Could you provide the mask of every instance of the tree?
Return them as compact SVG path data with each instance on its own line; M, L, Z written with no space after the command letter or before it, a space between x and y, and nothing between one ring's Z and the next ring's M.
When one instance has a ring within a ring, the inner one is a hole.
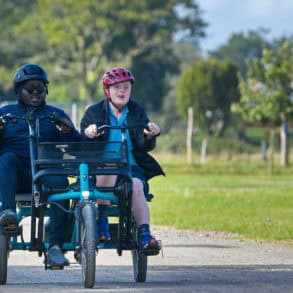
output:
M262 56L262 52L264 48L270 48L270 45L268 41L266 41L265 36L269 31L265 29L260 29L257 31L250 31L246 34L244 33L240 33L232 34L227 43L221 46L217 49L208 53L210 56L218 59L219 60L227 60L231 62L237 66L242 76L246 77L247 65L247 61L255 58L259 58Z
M232 64L228 62L220 62L214 59L211 59L207 61L201 61L197 63L192 67L186 70L179 79L177 95L177 101L179 110L182 116L186 118L188 107L193 107L194 119L196 125L205 135L202 143L201 156L201 162L204 163L206 159L207 137L209 135L222 135L225 128L229 122L230 118L230 109L231 103L237 101L239 97L238 90L237 68Z
M181 76L178 83L177 98L178 107L182 117L186 118L187 109L191 106L194 110L194 120L197 126L204 132L210 134L222 134L230 119L230 107L232 102L238 101L239 98L238 87L237 68L232 64L228 62L220 62L214 59L211 59L207 61L199 61L192 67L186 70Z
M33 32L34 40L38 42L31 49L38 47L30 56L23 59L40 63L46 67L54 85L51 91L51 95L61 95L62 99L67 98L79 100L84 100L90 103L96 99L102 73L111 66L122 65L131 68L138 76L137 80L146 90L140 90L136 87L134 93L147 103L150 108L159 110L162 100L168 89L165 79L167 75L178 71L179 63L174 54L173 49L174 35L180 35L182 39L186 38L195 42L204 35L203 31L206 25L200 17L198 5L192 0L140 1L131 0L109 1L105 0L101 1L89 0L82 1L62 0L35 0L36 4L16 28L17 32L15 39L30 39L30 33ZM183 15L180 11L184 11Z
M1 18L0 27L0 74L1 78L0 85L0 100L6 100L13 95L12 86L12 77L15 70L25 57L32 55L31 47L28 40L25 40L25 37L21 38L17 38L16 28L22 21L32 10L35 1L28 0L18 1L6 1L0 0L0 20Z
M271 129L271 138L270 142L271 150L270 170L272 172L274 139L274 129L278 122L282 113L286 116L292 115L293 111L293 107L292 100L289 98L292 93L293 61L293 46L287 42L285 42L275 51L264 49L262 58L254 58L248 65L247 79L241 79L240 85L241 99L239 103L233 106L235 112L239 112L246 121L259 122Z

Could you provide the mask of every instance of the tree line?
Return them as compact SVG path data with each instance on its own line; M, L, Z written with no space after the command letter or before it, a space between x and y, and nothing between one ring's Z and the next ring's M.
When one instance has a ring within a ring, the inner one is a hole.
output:
M47 70L50 80L50 102L81 102L89 104L104 97L100 84L103 72L114 65L125 66L132 70L136 78L133 97L151 111L165 132L185 122L188 107L194 107L194 122L197 128L208 135L224 135L227 126L235 124L235 119L261 123L267 126L277 125L281 112L290 120L292 113L292 51L293 37L285 37L268 42L266 37L268 30L261 28L246 33L242 32L233 34L227 42L213 51L209 52L208 57L202 57L199 44L204 41L207 24L201 14L200 8L196 1L189 0L141 1L132 0L102 1L88 0L83 1L63 0L0 0L0 40L0 101L15 99L11 81L16 68L25 63L38 63Z
M174 48L174 37L177 36L177 41L187 40L195 44L203 37L206 24L200 14L199 6L191 0L142 1L128 0L111 1L105 0L98 1L94 0L77 1L67 0L32 0L14 1L1 0L0 49L0 89L1 99L13 99L11 80L16 68L22 64L28 62L41 64L48 72L52 86L50 88L50 97L57 101L83 101L90 103L102 97L102 91L100 85L102 74L111 66L122 66L129 67L136 77L137 86L134 90L134 95L145 104L148 109L158 111L162 108L163 100L169 90L168 77L180 72L180 63Z

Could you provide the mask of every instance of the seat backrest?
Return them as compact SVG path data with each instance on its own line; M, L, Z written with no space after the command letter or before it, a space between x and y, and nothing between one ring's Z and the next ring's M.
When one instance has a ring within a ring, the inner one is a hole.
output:
M15 196L15 201L18 202L30 202L31 200L32 194L30 193L17 193Z

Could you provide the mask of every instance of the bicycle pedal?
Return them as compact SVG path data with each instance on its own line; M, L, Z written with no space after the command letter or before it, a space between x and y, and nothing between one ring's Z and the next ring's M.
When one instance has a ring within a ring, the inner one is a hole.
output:
M154 256L159 254L160 253L160 249L156 248L148 248L144 250L143 249L143 253L148 256Z
M159 254L162 248L160 240L152 239L151 240L149 244L149 245L142 250L142 253L148 256L154 256Z

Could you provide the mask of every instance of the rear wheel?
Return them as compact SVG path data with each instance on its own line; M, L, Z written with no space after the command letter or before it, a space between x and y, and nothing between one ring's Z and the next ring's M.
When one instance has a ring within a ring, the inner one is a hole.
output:
M80 253L82 270L83 282L85 288L92 288L95 284L95 278L96 256L96 209L94 205L89 204L82 207L80 227Z
M8 237L0 232L0 284L6 284L7 276L7 270L8 252L9 254L8 247Z

